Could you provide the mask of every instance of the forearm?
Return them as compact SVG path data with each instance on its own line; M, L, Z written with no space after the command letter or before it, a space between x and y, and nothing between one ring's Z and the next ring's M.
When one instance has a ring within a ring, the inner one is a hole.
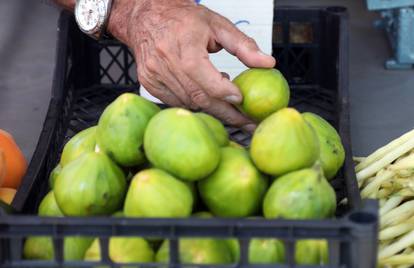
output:
M111 14L108 21L107 30L115 37L122 42L128 44L128 33L127 28L127 24L131 21L135 21L136 17L143 15L143 13L151 9L157 9L161 11L163 6L173 6L175 7L180 4L182 5L195 4L194 0L112 0L112 9Z
M68 10L73 11L76 3L76 0L53 0L55 3L64 8Z
M128 34L126 25L131 17L131 12L135 11L135 14L142 12L149 8L153 5L161 6L171 4L170 2L179 3L194 3L193 0L112 0L112 8L107 27L107 31L122 42L127 43ZM64 8L73 12L76 4L76 0L53 0L56 4Z

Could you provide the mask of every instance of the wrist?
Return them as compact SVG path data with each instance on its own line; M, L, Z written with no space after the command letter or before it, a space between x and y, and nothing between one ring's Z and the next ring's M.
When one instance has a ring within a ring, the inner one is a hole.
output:
M127 28L129 19L130 21L132 11L136 8L137 5L142 5L145 0L112 0L112 6L107 25L107 30L112 36L116 38L123 43L127 43L128 39Z

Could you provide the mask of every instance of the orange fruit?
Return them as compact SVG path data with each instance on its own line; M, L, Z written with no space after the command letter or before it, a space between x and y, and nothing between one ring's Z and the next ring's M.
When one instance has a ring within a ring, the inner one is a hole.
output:
M16 143L13 138L9 133L5 131L0 129L0 148L4 154L5 170L5 174L3 179L3 183L2 187L4 187L16 189L20 186L22 179L26 172L27 168L27 162L22 152ZM0 167L2 166L0 163Z
M0 187L2 187L6 173L6 169L5 156L3 151L0 147Z
M0 200L1 200L6 203L10 205L11 204L14 197L17 191L15 189L11 188L0 188Z

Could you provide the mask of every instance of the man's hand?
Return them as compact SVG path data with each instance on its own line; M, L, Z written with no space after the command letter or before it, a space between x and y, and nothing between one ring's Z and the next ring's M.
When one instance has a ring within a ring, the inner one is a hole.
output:
M237 87L214 67L209 59L209 53L217 52L223 48L243 62L246 66L269 68L275 66L275 61L273 57L261 53L255 41L245 35L240 31L227 19L203 6L195 4L194 0L113 0L113 6L108 25L108 31L117 38L129 46L135 56L139 81L150 93L167 104L174 106L181 106L193 109L200 109L212 114L230 124L242 127L248 130L253 130L256 125L231 105L242 102L242 97Z

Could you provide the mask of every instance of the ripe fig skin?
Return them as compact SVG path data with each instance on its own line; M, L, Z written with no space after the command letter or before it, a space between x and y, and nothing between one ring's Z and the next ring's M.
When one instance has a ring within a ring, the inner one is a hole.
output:
M259 124L253 135L250 148L250 155L257 168L264 173L275 176L280 176L296 170L312 167L319 158L319 143L315 132L298 111L292 108L284 108L271 115Z
M62 152L61 159L59 164L61 168L63 167L83 154L87 152L92 152L95 150L96 142L96 132L97 126L92 127L88 128L81 131L71 138L65 145Z
M221 160L215 171L206 178L198 182L198 188L202 199L209 209L215 216L224 217L246 217L255 215L259 212L264 195L268 187L268 179L256 169L247 152L244 148L222 147L221 152Z
M329 124L326 120L319 116L315 114L307 112L309 113L303 113L302 115L305 119L312 127L315 131L317 135L320 147L320 159L321 165L323 169L325 177L329 180L335 177L335 176L344 163L345 157L345 151L340 136L334 127Z
M222 123L217 119L210 115L205 113L200 112L194 114L201 119L207 126L209 130L211 130L213 136L217 142L219 146L223 147L229 145L229 136L227 131Z
M145 239L138 237L111 237L109 240L109 255L110 259L114 262L121 263L125 263L138 262L143 263L154 262L155 254L149 243ZM95 239L92 244L88 249L85 254L85 260L90 261L97 261L101 260L101 253L100 248L99 239Z
M90 152L82 155L77 159L71 162L64 167L56 180L54 187L54 194L58 205L65 216L87 216L110 215L119 209L122 205L126 191L126 180L123 171L107 156L101 152Z
M206 124L193 113L185 109L179 108L169 108L163 110L153 117L149 123L145 132L144 139L144 147L146 155L148 159L154 167L164 170L179 179L191 181L195 181L203 179L215 170L220 160L220 147Z
M111 104L106 107L99 120L96 132L97 144L101 151L105 153L114 161L118 164L125 167L131 167L143 164L146 162L145 156L143 150L143 139L146 128L151 118L160 111L160 108L155 104L136 94L130 93L124 93L114 100Z
M201 238L194 238L189 239L181 239L179 242L179 251L180 259L181 263L190 264L228 264L233 263L232 255L230 250L225 240L221 239ZM169 263L169 241L165 240L156 255L156 262L163 263Z
M335 191L323 175L320 167L313 167L315 168L304 169L292 172L276 179L270 187L264 198L263 207L263 211L265 218L270 219L278 218L291 219L325 219L334 216L336 208L336 196Z
M252 68L244 71L235 78L233 82L240 90L243 97L243 101L238 107L242 112L257 122L260 122L273 113L288 106L290 95L290 91L288 83L280 71L276 69Z
M126 217L145 217L160 218L177 217L181 218L190 216L193 206L194 199L192 190L188 182L182 181L162 170L153 168L141 171L135 175L131 182L124 204L124 212Z

